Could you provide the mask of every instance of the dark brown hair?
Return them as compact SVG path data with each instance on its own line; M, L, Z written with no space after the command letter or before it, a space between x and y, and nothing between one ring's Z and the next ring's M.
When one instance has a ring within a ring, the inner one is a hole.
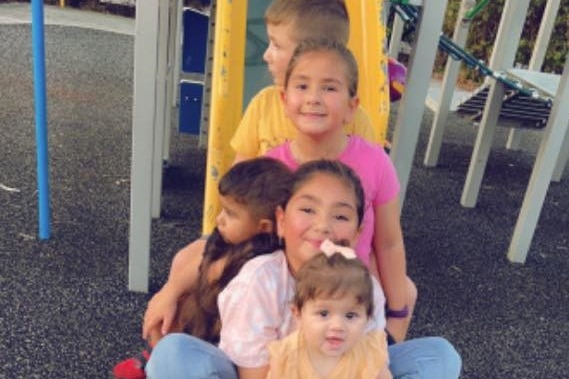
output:
M306 54L314 52L330 52L336 54L344 62L346 79L350 96L353 97L357 95L358 87L358 67L357 62L354 56L351 52L345 45L330 39L324 38L314 39L308 39L302 40L295 49L287 67L285 78L284 87L287 87L291 76L301 57Z
M179 308L177 322L181 330L196 337L215 344L219 341L219 335L221 328L219 310L217 304L217 298L219 294L236 275L247 261L259 255L271 253L280 248L277 237L272 233L261 233L237 245L231 245L224 241L215 228L207 242L202 262L199 268L198 279L192 290L183 301ZM209 271L213 264L220 259L226 259L220 276L212 278Z
M277 207L287 200L290 195L290 191L292 178L292 174L288 167L281 162L275 159L266 157L259 157L252 159L243 161L236 164L221 178L218 187L220 195L233 198L237 202L246 206L251 213L252 217L258 219L267 219L275 222L275 211Z
M293 303L300 312L306 301L318 299L330 299L342 297L348 295L352 295L358 304L364 305L368 317L372 316L374 311L373 296L373 288L371 276L367 268L359 259L355 258L348 259L339 253L335 253L329 257L322 253L312 258L305 263L298 272L296 279L296 286L295 295L293 299Z
M349 18L346 6L344 0L274 0L269 6L265 13L265 23L277 25L290 23L292 27L290 29L294 34L290 36L297 43L308 38L322 38L324 37L335 40L345 45L348 41L349 35Z
M226 243L216 227L208 238L198 273L198 278L193 288L180 304L175 331L182 330L198 338L214 343L218 342L221 324L217 302L218 295L237 274L247 261L259 255L270 253L280 248L274 221L276 208L285 204L289 197L292 184L292 173L284 164L271 158L262 157L240 162L234 166L224 175L219 184L219 193L224 196L229 196L246 205L259 220L264 218L273 221L273 231L269 233L261 233L239 244L234 245ZM217 276L212 274L213 264L221 264L221 274Z

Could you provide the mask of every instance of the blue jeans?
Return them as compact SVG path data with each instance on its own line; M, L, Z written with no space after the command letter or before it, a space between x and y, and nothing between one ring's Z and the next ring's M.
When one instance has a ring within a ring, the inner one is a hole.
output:
M146 369L148 379L238 379L236 369L230 360L223 352L213 345L186 334L169 334L160 340L153 350ZM458 379L461 368L461 358L452 345L445 338L435 337L426 337L406 341L388 347L390 362L390 369L395 379Z

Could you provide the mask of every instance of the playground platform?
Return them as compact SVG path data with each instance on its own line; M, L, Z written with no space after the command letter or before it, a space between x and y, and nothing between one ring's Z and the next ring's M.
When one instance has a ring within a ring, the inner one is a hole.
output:
M0 24L0 287L0 378L108 378L113 363L140 350L140 324L149 295L127 291L130 181L133 34L58 24L46 25L46 42L51 202L53 216L51 240L37 241L37 196L30 27L27 23ZM489 161L477 207L469 210L458 204L477 128L453 112L449 118L438 167L429 170L421 165L433 114L426 110L402 215L410 276L415 280L420 293L410 336L442 335L454 343L464 359L463 378L565 378L569 369L569 320L567 316L569 290L569 180L550 187L526 263L521 266L508 262L505 254L533 164L541 132L527 131L519 152L504 149L507 131L499 129ZM206 152L197 148L197 138L173 131L170 167L165 173L162 217L152 224L151 294L165 281L173 254L200 234ZM7 16L6 5L0 4L0 20Z

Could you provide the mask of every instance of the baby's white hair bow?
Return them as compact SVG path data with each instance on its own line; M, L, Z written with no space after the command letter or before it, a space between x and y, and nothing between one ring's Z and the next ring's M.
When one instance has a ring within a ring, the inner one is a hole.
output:
M327 257L331 257L334 253L339 253L347 259L353 259L357 258L356 254L355 254L354 250L348 247L337 245L328 239L326 239L320 244L320 249Z

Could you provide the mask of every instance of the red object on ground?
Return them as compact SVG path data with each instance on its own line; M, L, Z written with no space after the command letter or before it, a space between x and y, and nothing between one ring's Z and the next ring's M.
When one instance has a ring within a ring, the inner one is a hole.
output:
M145 366L150 356L150 352L146 350L143 350L142 353L134 357L132 357L118 363L113 369L113 374L116 379L146 379Z

